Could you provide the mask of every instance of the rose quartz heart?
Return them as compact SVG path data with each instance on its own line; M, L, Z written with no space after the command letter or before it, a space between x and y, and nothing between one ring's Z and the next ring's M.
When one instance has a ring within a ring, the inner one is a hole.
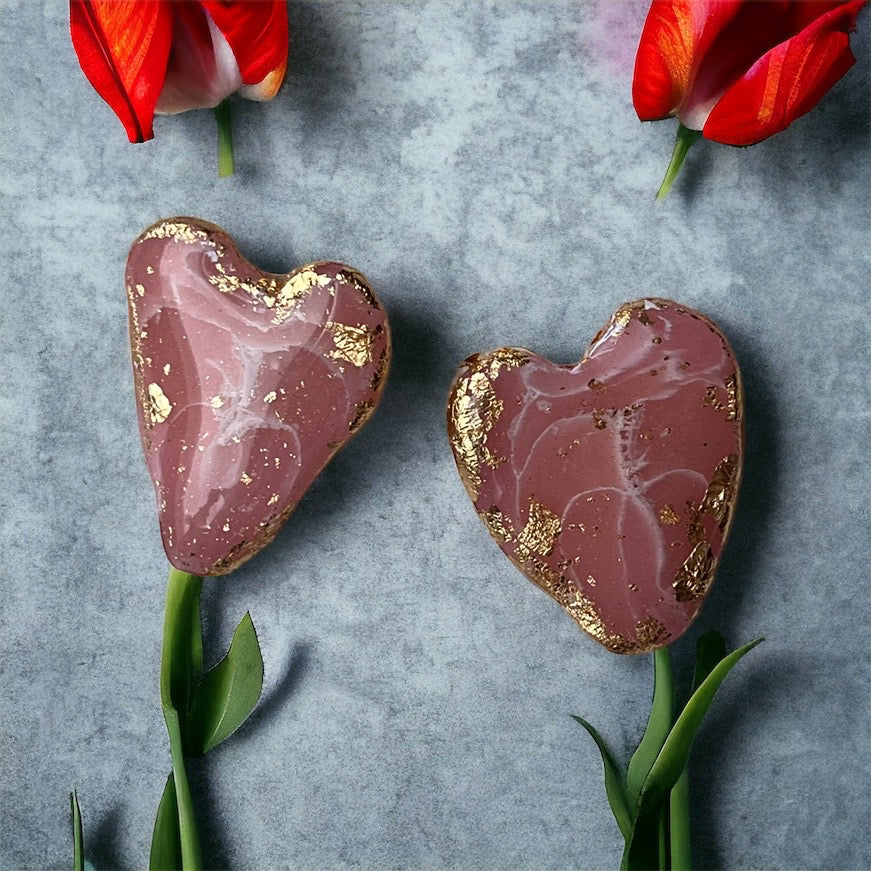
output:
M673 642L689 627L711 585L735 506L743 453L742 390L737 362L723 334L705 316L667 300L647 299L622 306L595 339L579 364L560 367L523 349L505 348L466 359L453 385L448 408L448 432L460 474L481 518L506 555L533 581L560 603L583 629L610 650L622 653L643 653Z
M267 274L250 265L221 228L193 218L174 218L150 226L131 247L126 274L133 362L140 430L147 464L156 490L163 543L172 566L200 576L228 573L269 543L329 459L370 417L381 395L391 355L387 316L365 279L353 269L336 262L313 263L284 275Z

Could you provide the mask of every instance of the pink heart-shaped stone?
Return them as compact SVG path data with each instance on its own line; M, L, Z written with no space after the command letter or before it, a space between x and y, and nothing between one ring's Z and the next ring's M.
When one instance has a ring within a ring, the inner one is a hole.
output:
M382 393L391 356L387 316L364 277L341 263L319 261L283 275L263 273L243 258L223 229L195 218L176 218L151 225L133 244L127 263L126 277L134 374L140 430L147 464L156 490L163 543L172 566L200 576L228 573L269 543L329 459L370 417Z
M610 650L621 653L642 653L670 644L689 627L711 585L733 513L742 466L743 442L743 402L739 369L726 339L710 319L668 300L647 299L622 306L594 340L579 364L560 367L523 349L505 348L467 358L452 386L448 410L449 435L459 472L481 518L506 555L533 581L560 603L584 630Z

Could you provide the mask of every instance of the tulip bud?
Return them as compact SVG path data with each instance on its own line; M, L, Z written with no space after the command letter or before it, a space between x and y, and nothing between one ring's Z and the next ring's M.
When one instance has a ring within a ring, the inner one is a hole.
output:
M647 16L637 53L633 84L633 103L642 122L676 116L681 123L671 165L657 197L664 196L677 174L688 149L700 134L713 141L738 146L752 145L784 129L811 109L855 62L849 43L849 33L855 28L857 16L867 0L821 3L792 0L778 3L749 0L654 0Z

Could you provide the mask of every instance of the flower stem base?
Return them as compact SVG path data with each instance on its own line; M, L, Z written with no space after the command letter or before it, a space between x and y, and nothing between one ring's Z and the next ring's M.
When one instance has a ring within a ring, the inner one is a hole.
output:
M661 200L667 195L681 168L688 152L691 147L701 136L701 131L692 130L680 124L678 128L676 139L671 159L662 183L656 195L656 200Z
M220 177L226 177L234 174L235 168L232 137L232 126L231 109L229 99L225 99L214 109L218 130L218 168Z

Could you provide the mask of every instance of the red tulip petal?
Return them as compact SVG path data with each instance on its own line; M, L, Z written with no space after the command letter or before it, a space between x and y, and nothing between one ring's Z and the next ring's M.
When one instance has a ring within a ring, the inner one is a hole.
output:
M633 102L640 120L658 120L676 112L689 93L696 68L717 36L738 12L740 4L719 2L715 0L653 0L642 33L636 58L633 82Z
M229 44L236 58L245 85L253 85L259 83L271 73L279 69L283 72L287 63L289 34L286 2L282 0L270 0L266 2L229 2L218 0L202 0L202 5L209 14Z
M168 5L157 0L142 0L138 2L119 2L111 0L70 0L70 25L72 42L84 74L122 122L131 142L141 142L153 137L152 125L155 106L163 85L172 34L172 12Z
M200 5L192 2L175 2L174 7L174 25L172 45L165 82L155 110L160 114L172 114L193 109L214 107L239 88L242 82L234 54L220 32Z
M826 12L792 38L776 46L760 58L748 71L728 89L712 110L703 128L705 138L731 145L750 145L781 131L799 117L809 111L855 62L849 44L848 34L855 26L857 15L868 0L854 0Z

